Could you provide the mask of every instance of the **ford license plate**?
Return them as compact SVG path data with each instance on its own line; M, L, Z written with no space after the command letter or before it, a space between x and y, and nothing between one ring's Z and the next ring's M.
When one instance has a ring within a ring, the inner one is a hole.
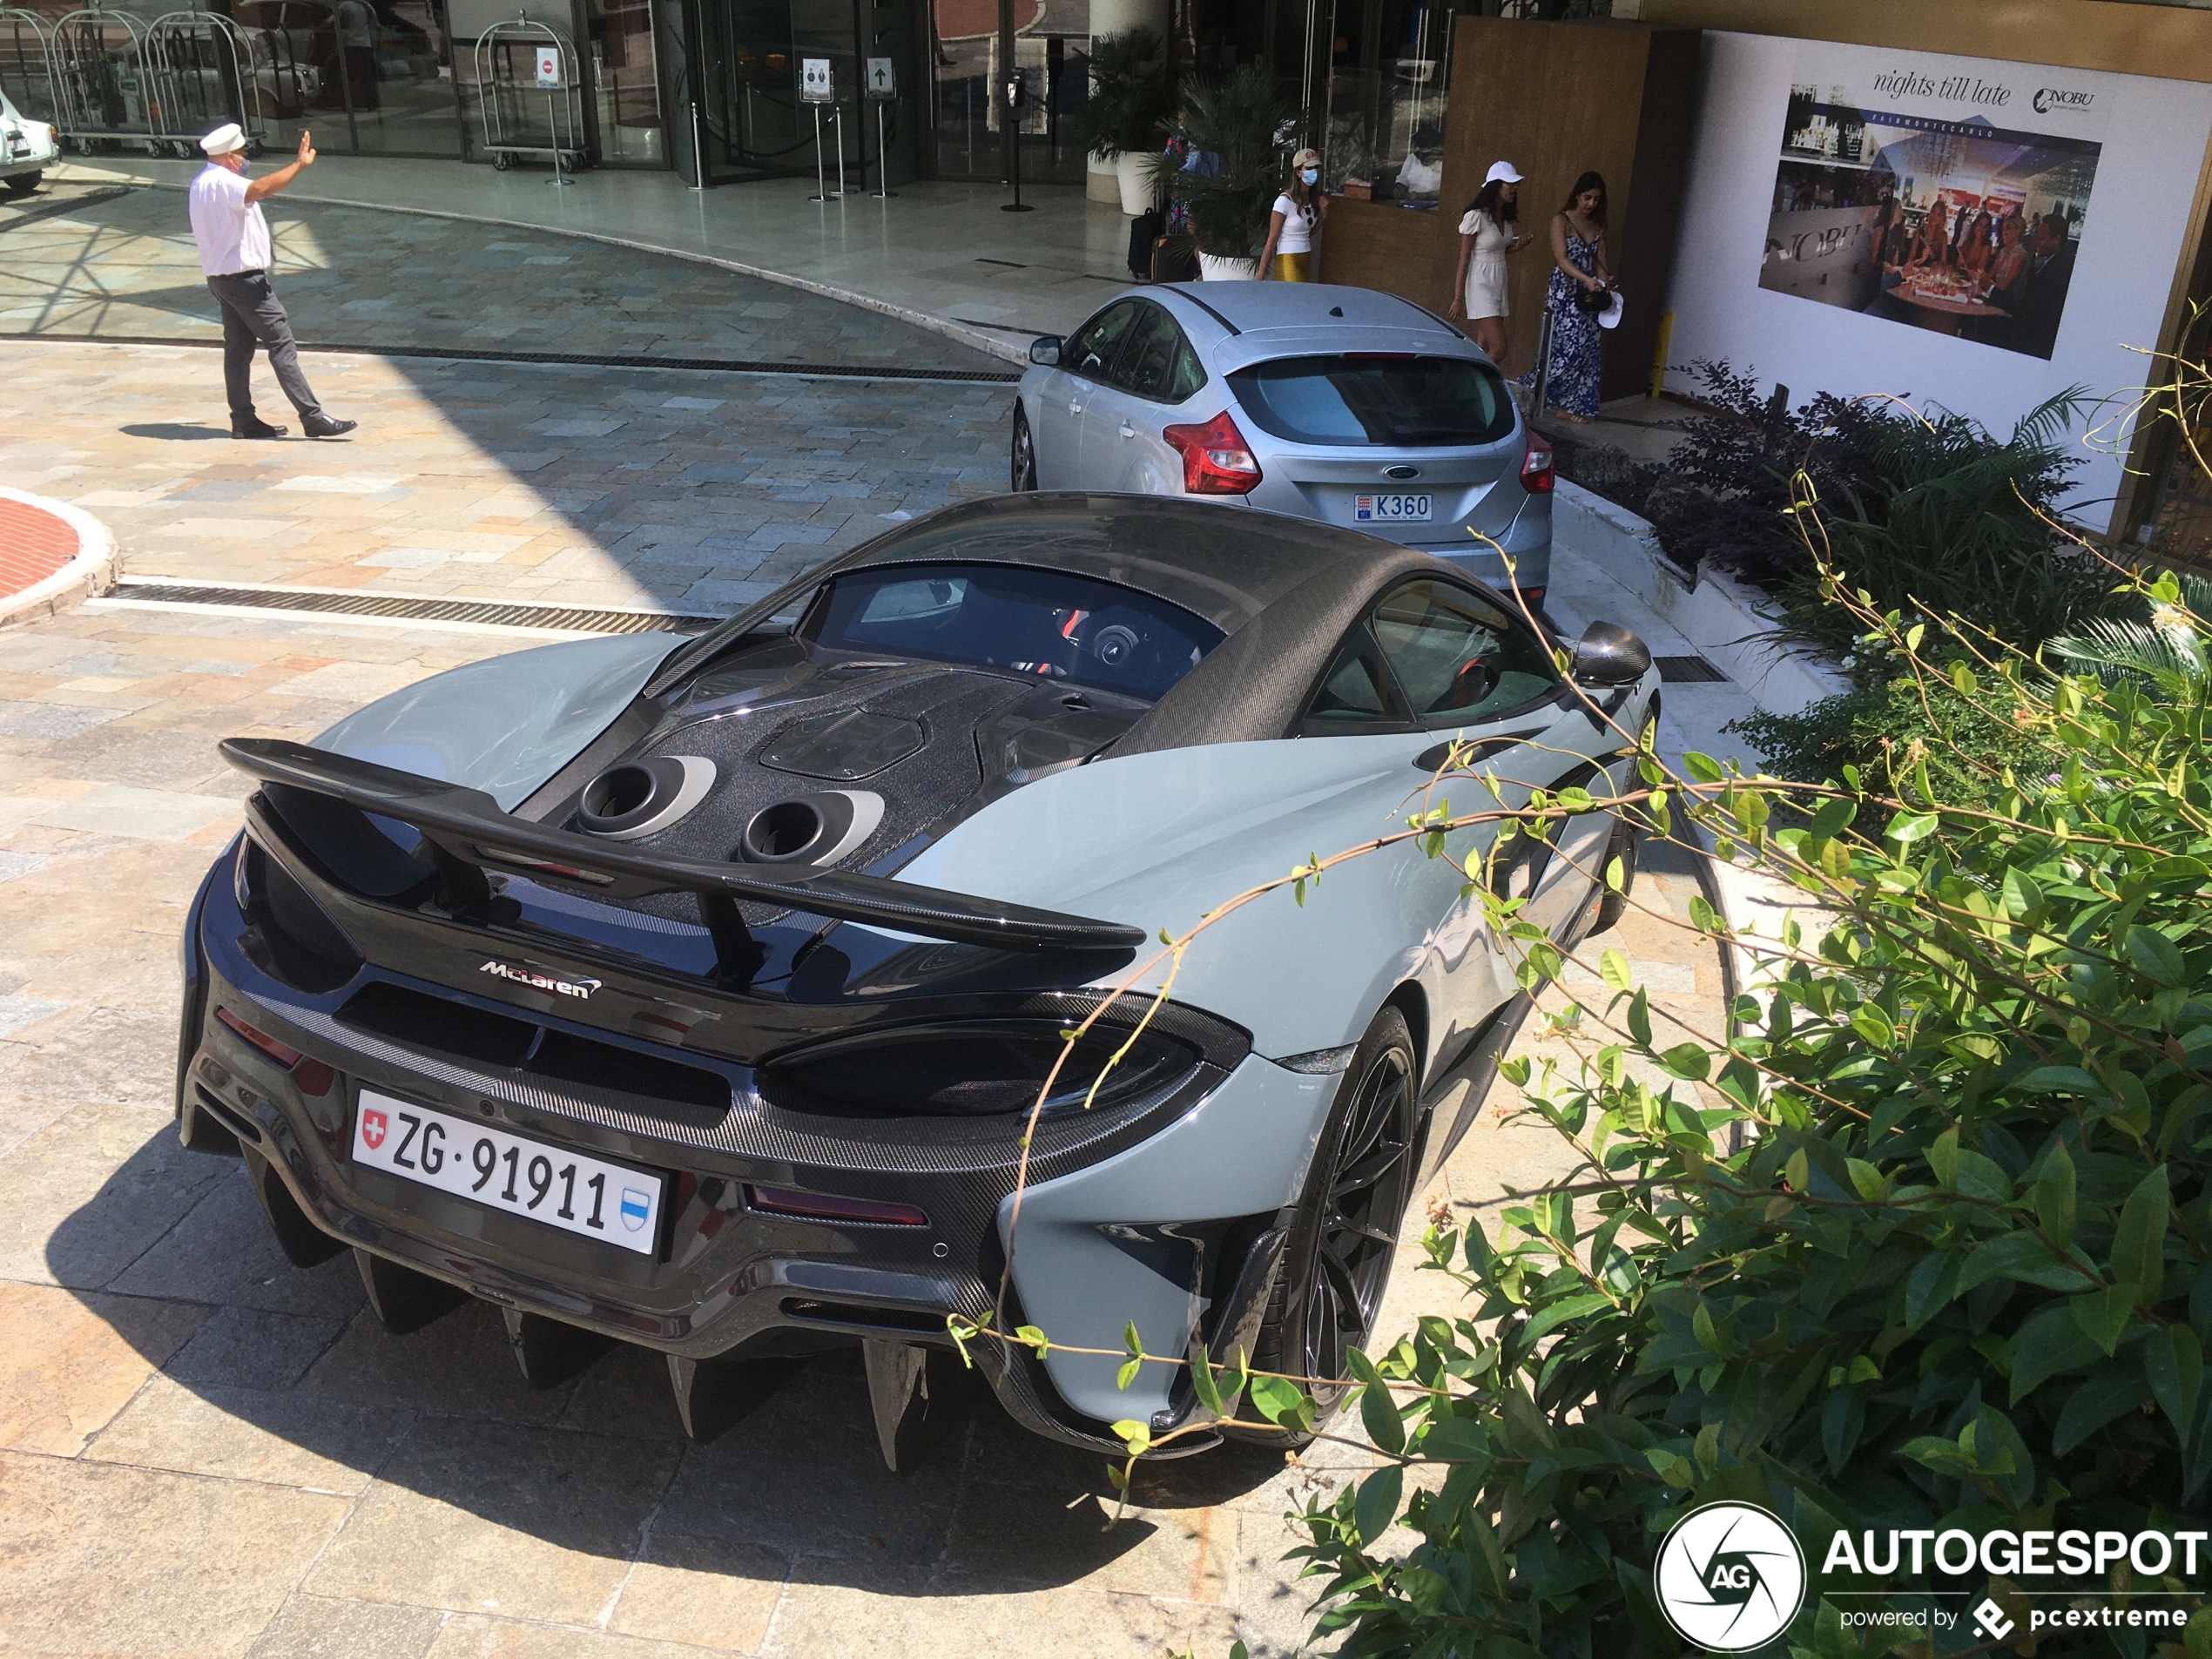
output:
M664 1182L657 1173L606 1161L363 1089L359 1096L353 1141L354 1161L411 1181L642 1254L656 1253Z
M1359 494L1354 499L1356 522L1429 522L1432 515L1432 496L1427 494Z

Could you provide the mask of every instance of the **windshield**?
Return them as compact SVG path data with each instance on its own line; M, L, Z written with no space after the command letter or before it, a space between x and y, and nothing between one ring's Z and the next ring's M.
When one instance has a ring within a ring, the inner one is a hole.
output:
M823 649L974 664L1083 685L1148 699L1161 697L1224 637L1219 629L1177 606L1130 589L1062 572L1008 565L945 563L868 568L840 575L811 609L800 633L809 644Z
M1389 354L1348 354L1273 360L1233 372L1228 378L1241 404L1262 429L1281 440L1324 446L1465 446L1491 443L1509 435L1514 426L1514 406L1498 372L1487 362L1469 358Z

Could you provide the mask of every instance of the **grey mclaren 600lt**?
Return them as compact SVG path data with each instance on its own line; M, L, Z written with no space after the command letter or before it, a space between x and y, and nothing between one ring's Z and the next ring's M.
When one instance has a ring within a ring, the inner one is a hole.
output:
M405 1330L472 1294L500 1305L524 1372L539 1380L614 1340L662 1352L691 1431L725 1420L762 1371L832 1347L861 1345L886 1458L907 1458L950 1315L1036 1325L1056 1344L1117 1351L1130 1323L1150 1354L1244 1352L1256 1366L1332 1378L1372 1329L1407 1206L1467 1129L1528 1004L1462 870L1407 839L1234 910L1189 947L1160 1010L1127 996L1084 1036L1042 1100L1013 1221L1025 1125L1070 1030L1158 949L1230 896L1402 826L1449 745L1465 739L1503 792L1622 784L1658 682L1642 644L1605 624L1564 647L1456 565L1339 526L1172 499L1042 493L949 507L833 559L703 636L628 635L549 644L442 673L353 713L311 744L235 738L222 752L254 781L244 831L199 888L187 926L178 1109L186 1145L242 1154L280 1243L303 1266L351 1249L380 1318ZM1183 1369L1148 1365L1123 1389L1116 1357L968 1344L1004 1409L1040 1435L1114 1453L1123 1419L1210 1445ZM1598 809L1487 865L1530 921L1571 940L1622 902L1598 873L1635 853L1629 826ZM1461 862L1496 833L1475 823L1449 838ZM1493 804L1463 778L1459 812Z

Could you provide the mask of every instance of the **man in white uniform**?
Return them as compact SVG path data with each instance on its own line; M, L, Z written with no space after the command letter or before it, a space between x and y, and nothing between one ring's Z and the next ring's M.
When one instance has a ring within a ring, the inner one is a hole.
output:
M304 433L310 437L336 437L355 429L356 422L334 419L324 413L304 378L288 320L270 284L271 239L260 202L286 187L316 158L307 132L302 132L295 160L270 175L249 181L246 178L246 138L238 125L229 123L199 141L210 161L187 192L190 219L204 273L222 310L225 341L225 379L234 438L272 439L283 435L286 428L262 422L255 414L250 385L251 366L256 345L265 349L281 388L300 415Z

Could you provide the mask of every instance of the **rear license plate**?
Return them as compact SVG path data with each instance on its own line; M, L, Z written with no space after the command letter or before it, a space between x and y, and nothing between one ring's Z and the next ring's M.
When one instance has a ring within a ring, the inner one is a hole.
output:
M360 1092L353 1143L354 1161L477 1203L643 1254L655 1254L664 1189L662 1176L575 1152L364 1089Z
M1427 494L1359 494L1354 499L1356 522L1429 522L1432 515L1432 496Z

